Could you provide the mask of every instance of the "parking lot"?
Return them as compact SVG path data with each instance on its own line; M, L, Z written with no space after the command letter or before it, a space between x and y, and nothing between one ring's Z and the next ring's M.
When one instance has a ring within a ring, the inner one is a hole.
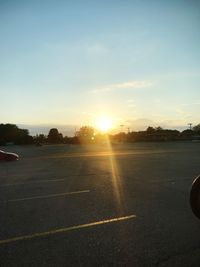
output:
M189 192L192 181L200 172L200 143L184 142L175 142L173 143L151 143L119 144L109 148L105 145L76 146L70 145L57 145L37 147L31 146L23 146L1 147L0 149L19 153L20 160L15 162L0 162L0 266L165 266L200 266L200 221L194 217L189 206Z

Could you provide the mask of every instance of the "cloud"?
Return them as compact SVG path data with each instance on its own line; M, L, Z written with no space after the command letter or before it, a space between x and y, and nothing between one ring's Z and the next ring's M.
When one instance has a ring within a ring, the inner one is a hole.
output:
M99 88L92 90L93 93L98 93L111 91L123 89L137 89L151 87L154 83L153 81L147 80L138 80L133 81L129 81L121 83L113 84L109 85Z
M134 109L132 108L136 108L137 105L135 104L135 100L131 99L128 99L126 102L126 106L129 108Z
M200 102L194 102L192 103L184 103L180 105L182 106L189 106L200 105Z
M152 86L153 82L152 84L152 81L148 81L145 80L141 81L136 81L126 82L118 84L115 84L111 86L114 88L123 88L121 89L126 88L142 88Z
M134 103L135 102L134 99L129 99L128 98L127 103Z
M130 103L126 106L129 108L135 108L137 106L133 103Z

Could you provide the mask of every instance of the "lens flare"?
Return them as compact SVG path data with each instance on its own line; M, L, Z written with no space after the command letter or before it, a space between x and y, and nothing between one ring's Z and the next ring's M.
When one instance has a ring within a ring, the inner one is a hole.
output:
M110 152L112 152L109 156L109 163L112 176L112 182L113 190L115 197L117 209L120 211L118 212L123 212L125 208L125 204L124 200L122 182L120 172L115 158L115 154L113 151L112 146L110 142L108 135L106 138L107 147Z

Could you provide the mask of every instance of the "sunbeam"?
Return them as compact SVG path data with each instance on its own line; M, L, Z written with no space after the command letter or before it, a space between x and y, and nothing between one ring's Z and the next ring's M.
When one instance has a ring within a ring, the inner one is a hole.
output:
M114 154L113 151L112 146L108 135L106 135L106 142L108 150L113 153L109 154L109 160L110 168L112 176L112 183L114 194L116 199L117 209L120 211L118 212L123 212L123 211L125 207L123 189L122 184L121 177L118 165L115 158L115 152Z

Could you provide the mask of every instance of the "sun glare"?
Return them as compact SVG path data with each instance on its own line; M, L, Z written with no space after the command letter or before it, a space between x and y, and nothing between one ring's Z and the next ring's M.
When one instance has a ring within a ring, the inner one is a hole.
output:
M96 125L99 130L105 133L109 131L112 127L112 123L110 119L108 118L103 117L103 118L98 119Z

